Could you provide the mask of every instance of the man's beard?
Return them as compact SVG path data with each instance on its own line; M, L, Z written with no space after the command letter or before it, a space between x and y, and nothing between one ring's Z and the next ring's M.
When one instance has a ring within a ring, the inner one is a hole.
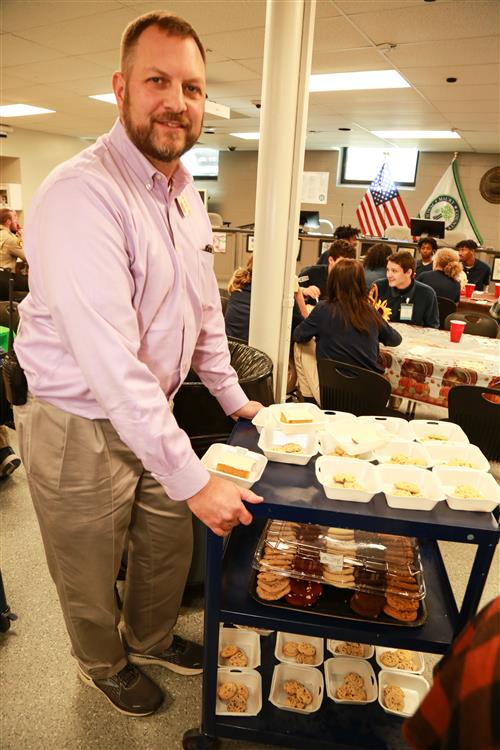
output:
M191 122L186 115L167 112L154 119L150 118L148 124L137 125L132 121L130 110L130 104L127 94L125 94L123 108L123 118L125 128L130 139L143 154L151 159L168 163L177 160L195 144L199 137L201 130L197 133L193 131ZM159 144L155 135L155 122L163 123L175 122L182 126L185 135L183 144L172 131L172 141L166 140Z

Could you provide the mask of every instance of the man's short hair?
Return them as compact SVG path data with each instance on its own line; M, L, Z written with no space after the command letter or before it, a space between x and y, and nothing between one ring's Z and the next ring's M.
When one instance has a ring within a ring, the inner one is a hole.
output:
M411 269L414 274L416 266L415 260L413 256L410 251L402 250L404 251L399 251L390 255L387 261L388 263L391 262L400 266L405 273Z
M468 241L467 239L459 242L455 245L455 249L458 250L461 248L466 248L475 252L478 248L478 247L477 243L473 240L469 239Z
M3 208L1 209L0 210L0 224L4 225L8 220L12 220L13 216L13 210L8 208Z
M438 245L436 239L433 237L422 237L418 242L418 249L420 250L422 246L422 245L427 244L431 245L433 253L437 251Z
M341 258L356 258L356 250L347 240L343 239L339 239L332 242L329 248L328 253L328 257L335 261Z
M349 225L343 225L337 227L334 232L334 237L339 240L347 240L352 237L356 236L357 237L360 233L360 229Z
M206 54L202 43L198 35L194 29L187 21L180 17L163 11L154 11L142 15L132 21L124 30L121 41L120 54L120 66L122 72L126 72L130 65L132 54L140 36L145 30L151 26L156 26L167 34L176 37L186 38L191 37L195 42L200 52L204 62L206 62Z

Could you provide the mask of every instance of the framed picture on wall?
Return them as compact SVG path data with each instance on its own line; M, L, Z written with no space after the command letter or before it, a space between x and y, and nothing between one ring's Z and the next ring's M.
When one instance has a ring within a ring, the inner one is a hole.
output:
M500 256L496 256L493 262L493 266L491 280L496 282L500 282Z
M214 253L226 253L227 245L227 234L224 232L213 232L213 243Z
M247 235L246 248L246 252L249 253L253 253L254 249L254 245L255 239L254 235Z
M321 243L320 256L323 252L327 251L332 243L331 241L322 241Z

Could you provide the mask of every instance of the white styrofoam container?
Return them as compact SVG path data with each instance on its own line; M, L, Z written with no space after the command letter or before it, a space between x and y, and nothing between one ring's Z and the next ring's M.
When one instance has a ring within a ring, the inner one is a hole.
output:
M272 418L269 413L268 407L264 407L260 409L252 420L252 424L256 427L258 433L260 434L264 426L268 426L270 421Z
M378 460L380 464L386 464L392 466L412 466L412 464L395 464L390 462L391 457L396 454L403 454L410 458L419 458L425 460L425 465L417 468L428 468L432 466L432 460L430 454L430 450L422 444L415 442L397 440L393 441L392 440L383 446L377 449L373 453L374 457Z
M327 649L332 653L334 657L341 658L347 656L344 654L338 653L337 648L346 641L331 639L327 639ZM364 647L364 652L362 657L352 657L355 658L369 659L373 657L376 648L372 645L366 644L360 644Z
M323 428L325 421L325 417L322 411L316 404L306 403L287 403L283 404L273 404L268 407L270 418L269 425L289 435L293 434L313 432ZM307 412L312 421L307 423L291 424L281 421L281 414L283 413L291 417L298 410Z
M340 656L329 659L324 662L324 666L326 689L327 694L330 699L339 704L362 705L373 702L377 699L377 679L370 663L364 659L361 658ZM343 684L344 675L351 672L355 672L363 678L367 697L365 701L346 700L337 698L335 694L337 689Z
M277 634L275 650L275 657L279 662L296 665L301 667L308 666L318 667L322 664L324 657L324 647L323 638L297 635L292 633L278 632ZM306 643L310 644L316 648L315 658L313 664L309 665L299 664L294 657L287 657L283 652L283 648L288 642L301 643Z
M241 713L229 712L227 709L227 704L219 699L218 694L216 697L216 714L222 716L231 716L241 718L258 715L262 707L262 683L260 673L252 669L241 670L233 668L219 668L217 686L222 682L232 682L245 685L249 691L249 695L247 701L247 710Z
M472 467L463 467L451 466L446 468L462 468L483 471L487 472L491 470L489 461L479 448L478 446L472 444L454 443L450 443L439 445L436 443L428 444L428 449L434 466L446 466L447 462L454 458L463 459L475 465Z
M450 422L438 420L432 420L416 419L409 422L410 429L412 430L414 437L417 441L426 443L432 446L436 444L440 445L447 442L454 442L468 444L469 440L467 436L460 426ZM427 435L435 433L445 436L446 440L428 440Z
M324 682L322 672L317 668L306 665L294 665L281 663L275 666L273 673L269 697L269 701L278 708L288 711L296 712L302 714L308 714L313 713L319 709L323 700ZM286 705L286 694L283 687L283 683L288 680L295 680L303 685L311 692L313 699L311 703L303 709L295 708Z
M339 445L347 454L352 456L367 453L384 444L390 439L390 435L383 426L363 424L358 417L356 420L348 419L340 420L330 427L329 430L335 437ZM368 434L365 439L355 443L352 438L353 430L359 430L366 426L367 433L369 429L375 432L375 436Z
M400 673L400 672L412 674L423 674L425 667L424 657L422 653L417 651L411 651L413 661L415 668L414 670L406 670L394 667L389 667L381 660L381 656L386 652L397 650L389 647L379 647L377 646L375 650L376 654L376 661L380 668L383 670Z
M250 669L260 666L261 655L260 648L260 636L255 632L241 629L220 627L219 632L219 647L218 666L232 668L220 655L220 651L226 646L233 645L240 649L246 654L248 661L246 668Z
M358 422L365 423L375 426L383 427L389 434L391 440L402 440L412 441L415 439L412 431L409 426L408 422L405 418L386 416L369 416L366 415L358 417Z
M378 679L379 683L378 694L378 701L385 712L394 714L400 716L408 717L413 715L428 691L430 686L426 679L420 675L416 675L401 671L402 670L394 671L383 669L379 672ZM397 711L387 708L382 701L384 688L390 685L396 685L400 687L404 695L404 701L405 707L403 711Z
M437 503L444 500L444 491L440 483L432 472L418 467L390 465L385 464L377 467L381 483L381 489L385 494L388 506L394 508L428 511L433 509ZM395 495L392 490L395 483L400 481L413 483L419 486L422 494L417 497Z
M324 428L327 429L331 428L336 422L347 420L356 420L357 418L354 414L347 412L331 410L322 410L325 419Z
M331 499L360 502L369 502L376 493L381 491L381 484L377 467L368 462L352 458L348 458L328 456L321 456L316 460L315 469L317 480L323 485L326 496ZM361 490L333 486L333 476L337 473L345 473L355 476L357 481L367 489Z
M217 443L213 443L201 459L202 463L208 471L212 474L229 480L241 487L249 489L256 482L260 479L267 463L267 458L261 454L249 450L239 446L233 446ZM215 468L222 455L232 453L253 458L255 462L248 479L236 476L220 471Z
M494 477L490 473L459 467L450 467L438 466L433 468L432 472L439 480L443 488L448 506L455 510L469 511L490 512L500 503L500 489ZM462 484L472 485L478 489L483 498L459 498L453 494L455 487Z
M327 429L320 432L318 436L319 444L319 450L322 455L333 455L336 447L339 446L339 442L332 430ZM373 460L373 452L371 451L353 456L334 456L338 458L354 458L368 461Z
M263 452L267 459L275 462L299 465L306 465L312 457L318 453L318 444L315 432L306 432L291 434L286 433L281 430L264 427L259 438L258 445ZM286 453L282 451L277 451L270 449L274 445L283 445L292 442L301 445L301 453Z

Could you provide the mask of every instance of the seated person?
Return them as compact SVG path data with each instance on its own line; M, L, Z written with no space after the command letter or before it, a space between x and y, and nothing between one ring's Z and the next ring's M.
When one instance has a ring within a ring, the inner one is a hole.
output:
M467 279L467 283L472 283L476 285L476 290L480 291L487 290L490 281L491 271L489 265L480 260L475 258L475 253L478 248L477 242L470 240L464 240L456 244L455 248L458 252L460 260L462 263Z
M438 297L444 297L458 303L460 299L460 280L462 272L462 265L459 261L458 253L452 249L442 248L437 251L433 259L433 270L426 271L419 276L419 282L427 285L434 289Z
M325 298L327 285L327 280L329 272L340 259L347 258L355 259L356 255L356 249L352 244L345 240L334 240L325 255L325 265L318 264L302 269L299 282L302 287L306 284L311 283L315 284L320 290L320 296ZM303 293L307 295L307 289L303 289Z
M356 251L357 245L357 239L361 229L348 225L346 226L341 226L337 227L334 233L334 240L346 240ZM325 250L320 256L316 264L319 265L327 265L328 254L329 250ZM355 255L351 257L355 257Z
M402 339L399 333L388 325L370 303L362 264L354 259L341 259L333 266L328 278L327 299L320 302L305 320L300 323L293 331L295 362L300 390L305 400L320 403L318 372L316 363L318 359L332 359L359 366L381 373L383 369L378 362L379 348L379 341L389 346L398 346Z
M387 270L387 278L374 282L374 286L378 294L378 299L385 300L392 312L391 317L391 322L401 322L421 326L439 328L439 313L436 293L430 287L415 280L415 260L409 251L400 251L388 257Z
M428 271L432 271L433 265L432 267L433 256L438 247L436 239L432 237L425 237L420 239L417 246L420 254L420 260L417 261L415 273L417 278L419 277L421 273Z
M392 253L391 247L385 243L374 243L368 250L363 259L363 265L366 283L369 288L373 282L381 278L386 278L386 273L387 259Z
M0 210L0 267L8 270L13 274L15 291L28 291L28 281L27 276L23 273L16 273L16 264L18 258L26 264L26 260L23 249L22 234L21 230L17 222L17 212L8 208L4 208Z

